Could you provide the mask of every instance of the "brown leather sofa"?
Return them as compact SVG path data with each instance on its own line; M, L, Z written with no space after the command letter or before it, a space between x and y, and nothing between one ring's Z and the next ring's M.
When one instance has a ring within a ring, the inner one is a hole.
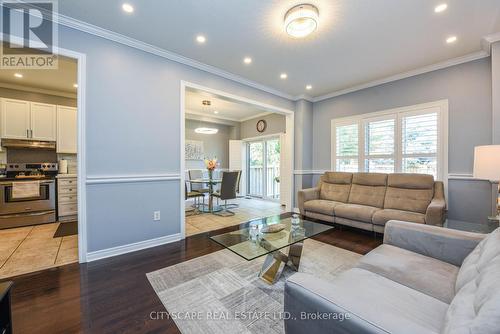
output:
M392 174L366 173L326 172L320 179L316 187L298 191L298 202L300 213L304 216L373 231L383 233L385 225L389 220L399 220L432 225L443 225L445 218L445 211L446 207L443 182L435 181L432 175L398 173Z

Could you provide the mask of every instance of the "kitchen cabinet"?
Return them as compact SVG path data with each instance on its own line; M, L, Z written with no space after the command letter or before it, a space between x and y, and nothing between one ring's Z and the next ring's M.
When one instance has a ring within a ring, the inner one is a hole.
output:
M55 105L11 99L2 99L1 106L1 137L12 139L28 139L50 141L55 141L57 132L56 129L56 120L57 114Z
M72 107L58 106L57 109L57 153L68 153L77 154L77 109Z
M10 99L2 99L1 104L1 134L2 138L19 139L28 139L30 134L29 130L31 126L30 121L30 102L26 101Z
M55 105L46 104L42 103L35 103L31 102L31 127L30 138L36 140L51 141L55 141L57 132L56 129L56 124L57 110Z
M73 176L69 175L59 174L57 177L57 190L58 200L58 221L66 221L77 220L78 205L77 204L77 179L76 175Z

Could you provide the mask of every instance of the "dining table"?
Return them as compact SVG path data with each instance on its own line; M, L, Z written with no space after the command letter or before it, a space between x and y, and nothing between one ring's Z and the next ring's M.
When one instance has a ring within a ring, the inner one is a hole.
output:
M213 201L214 185L221 184L223 179L219 179L201 178L200 179L196 179L186 180L191 184L207 184L208 186L209 202L207 207L204 206L199 210L206 213L211 213L220 211L223 209L219 206L215 206L213 205Z

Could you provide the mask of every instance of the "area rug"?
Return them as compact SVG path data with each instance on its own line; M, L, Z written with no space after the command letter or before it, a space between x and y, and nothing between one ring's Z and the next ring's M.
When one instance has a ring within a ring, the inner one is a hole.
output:
M284 283L286 279L295 273L286 266L281 277L274 285L269 285L257 277L265 256L251 261L247 261L227 249L217 252L153 272L147 274L147 278L168 312L168 316L173 319L183 334L200 333L284 333L283 316ZM361 255L320 242L308 238L304 245L299 271L313 274L318 277L330 279L355 265Z
M61 222L58 227L53 237L54 238L58 238L67 236L76 235L78 234L78 222L76 221L72 221L70 222Z

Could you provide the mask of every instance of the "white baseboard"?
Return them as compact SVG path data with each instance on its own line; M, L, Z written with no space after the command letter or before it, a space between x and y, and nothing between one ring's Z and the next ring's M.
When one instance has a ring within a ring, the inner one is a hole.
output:
M90 262L102 259L124 254L141 250L177 241L181 240L181 233L171 235L152 239L151 239L134 243L110 248L87 253L87 262Z

